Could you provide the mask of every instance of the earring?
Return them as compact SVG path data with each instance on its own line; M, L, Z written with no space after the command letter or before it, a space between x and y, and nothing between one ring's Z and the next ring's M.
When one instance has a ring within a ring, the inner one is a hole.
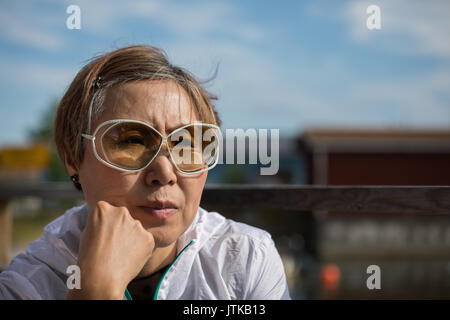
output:
M70 177L70 178L74 185L76 189L80 191L82 190L81 185L79 182L79 178L78 174L75 174Z

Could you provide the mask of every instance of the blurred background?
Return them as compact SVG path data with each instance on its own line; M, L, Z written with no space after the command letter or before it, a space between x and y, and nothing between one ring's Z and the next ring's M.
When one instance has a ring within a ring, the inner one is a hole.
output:
M348 1L132 1L30 1L0 1L0 185L70 181L56 154L52 139L52 123L59 100L80 68L93 56L130 44L150 44L164 49L172 63L184 67L201 79L208 79L218 67L217 77L207 84L207 89L218 96L217 108L223 122L222 129L231 128L280 129L280 161L278 174L270 176L260 175L260 165L221 164L209 173L207 184L254 184L359 185L404 185L450 186L450 2L445 0ZM435 215L431 212L422 215L333 212L301 212L245 209L220 211L228 217L266 229L271 233L283 259L292 297L296 299L399 298L450 298L450 215ZM80 200L53 201L28 196L8 202L11 214L11 235L10 258L25 250L28 244L40 235L44 226ZM382 290L367 290L367 266L380 265ZM68 29L66 23L71 14L65 11L71 4L80 8L80 29ZM380 29L369 29L367 7L376 4L380 10ZM0 224L10 223L0 217Z

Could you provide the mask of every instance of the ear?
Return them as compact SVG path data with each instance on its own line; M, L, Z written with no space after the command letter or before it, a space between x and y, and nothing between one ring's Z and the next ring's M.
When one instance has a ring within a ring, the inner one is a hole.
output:
M77 173L78 172L77 168L76 168L68 163L67 158L66 156L65 159L65 166L66 170L69 175L70 176L71 176Z

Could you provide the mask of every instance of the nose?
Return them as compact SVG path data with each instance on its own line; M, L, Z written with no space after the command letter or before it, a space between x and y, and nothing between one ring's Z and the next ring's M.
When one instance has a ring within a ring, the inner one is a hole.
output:
M177 181L176 169L170 159L170 156L168 152L166 142L161 146L161 150L149 166L145 170L145 182L149 185L157 185L161 186L166 185L174 185Z

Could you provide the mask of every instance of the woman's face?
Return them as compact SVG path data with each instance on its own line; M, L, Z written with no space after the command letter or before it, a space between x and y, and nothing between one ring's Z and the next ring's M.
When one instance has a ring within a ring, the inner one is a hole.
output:
M138 172L123 172L109 167L100 162L93 153L92 143L89 141L86 145L83 161L78 172L84 195L89 207L93 208L98 201L103 200L117 206L126 206L133 217L141 222L144 227L154 235L156 247L163 247L173 243L190 225L196 213L207 176L206 172L191 176L186 176L179 173L171 161L165 143L158 155L148 167ZM130 119L143 121L157 129L160 133L166 136L175 129L198 120L197 115L189 101L187 94L182 87L171 81L140 81L125 84L109 90L105 100L105 111L97 122L92 127L92 131L102 122L113 119ZM159 202L171 202L176 208L174 213L167 217L162 217L154 214L148 208Z

